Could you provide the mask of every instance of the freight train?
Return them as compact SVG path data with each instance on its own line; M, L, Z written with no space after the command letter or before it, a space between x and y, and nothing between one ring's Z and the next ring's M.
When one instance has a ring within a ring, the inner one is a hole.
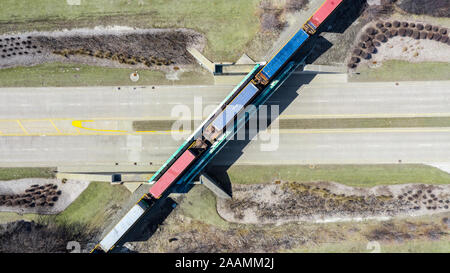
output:
M176 184L205 153L218 144L229 127L240 114L245 111L246 107L254 102L279 74L283 72L286 66L305 43L340 4L344 0L326 0L322 5L289 40L265 65L251 72L244 81L240 83L222 103L202 124L153 176L149 181L153 186L119 222L91 252L106 252L112 249L117 243L158 199L165 195L169 194L169 188Z

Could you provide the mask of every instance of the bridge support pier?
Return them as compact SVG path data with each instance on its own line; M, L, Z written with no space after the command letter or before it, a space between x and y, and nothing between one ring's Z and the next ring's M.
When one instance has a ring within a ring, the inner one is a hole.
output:
M205 173L203 173L200 177L200 183L204 185L216 195L217 197L227 199L231 199L232 197L220 187L218 182Z

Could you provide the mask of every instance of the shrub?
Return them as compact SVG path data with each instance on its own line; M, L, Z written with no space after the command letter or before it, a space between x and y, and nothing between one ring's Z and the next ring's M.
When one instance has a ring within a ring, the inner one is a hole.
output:
M358 56L361 56L362 52L362 50L357 48L353 50L353 53Z
M366 29L366 33L369 35L375 35L377 32L375 28L371 27L370 27Z
M411 28L407 28L406 31L406 36L411 37L413 33L413 30Z
M387 40L385 35L383 34L378 34L376 37L376 39L382 42L385 42Z
M368 35L364 34L362 35L361 36L361 40L364 42L368 41L369 39L370 41L370 37Z
M367 52L364 52L362 57L367 60L371 58L371 54Z
M98 234L98 230L90 229L86 226L81 224L55 223L52 217L40 217L37 223L31 222L20 221L8 224L5 230L5 232L0 235L0 253L44 253L67 252L66 247L68 241L79 241L82 245L87 243L94 238L95 235Z
M352 58L351 56L350 62L353 63L358 63L360 60L358 57L354 56Z

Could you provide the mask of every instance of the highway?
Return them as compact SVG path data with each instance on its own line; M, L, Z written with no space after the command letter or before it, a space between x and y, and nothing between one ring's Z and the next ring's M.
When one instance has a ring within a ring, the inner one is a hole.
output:
M171 118L172 107L181 104L188 106L193 112L195 98L200 100L204 107L211 105L217 105L232 90L233 86L156 86L154 90L150 87L138 87L134 90L129 87L121 87L121 91L114 87L64 88L0 88L0 101L4 104L0 108L0 120L11 119L93 119L97 118L118 119L128 118L141 119L166 119ZM321 83L306 85L301 85L304 81L300 74L294 74L269 100L268 104L279 104L281 108L288 107L282 114L287 117L303 117L308 118L358 116L364 117L373 116L450 115L450 90L448 81L428 82L400 82L398 86L393 83Z
M164 162L182 141L173 140L169 132L132 132L132 120L145 119L170 119L173 106L180 104L186 105L194 117L199 118L200 114L194 112L194 98L201 99L204 106L218 104L231 90L233 86L179 86L173 87L144 87L105 87L83 88L0 88L0 99L3 103L0 109L0 166L46 166L100 164L108 165L121 164L156 165ZM243 141L231 141L216 159L217 164L257 164L394 163L400 160L405 163L422 163L447 162L450 157L450 125L449 128L363 129L329 130L281 130L278 141L272 138L275 144L272 151L262 151L261 147L269 142L264 140L253 140L248 145ZM418 82L378 83L313 82L305 85L305 78L295 73L271 98L269 104L278 104L282 110L280 118L384 117L421 116L450 116L450 95L449 82Z
M231 141L221 152L215 161L218 164L229 164L235 162L241 164L344 164L396 163L400 160L404 163L422 163L447 162L450 157L450 128L416 128L412 129L358 129L336 130L306 130L280 131L279 142L274 140L274 149L267 151L262 150L271 142L267 140L256 140L245 146L245 141ZM0 137L0 166L38 166L116 164L133 164L137 162L139 166L164 162L181 143L173 140L170 135L126 135L60 136Z

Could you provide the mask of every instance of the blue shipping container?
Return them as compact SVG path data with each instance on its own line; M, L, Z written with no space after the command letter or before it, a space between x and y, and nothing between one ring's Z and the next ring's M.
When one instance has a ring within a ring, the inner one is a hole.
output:
M262 70L262 73L269 79L273 77L277 72L305 41L309 36L302 28L301 30L297 32L283 48L266 64Z
M249 83L227 106L217 117L213 122L213 126L219 131L225 128L226 125L239 113L254 96L258 92L258 88L251 83Z

